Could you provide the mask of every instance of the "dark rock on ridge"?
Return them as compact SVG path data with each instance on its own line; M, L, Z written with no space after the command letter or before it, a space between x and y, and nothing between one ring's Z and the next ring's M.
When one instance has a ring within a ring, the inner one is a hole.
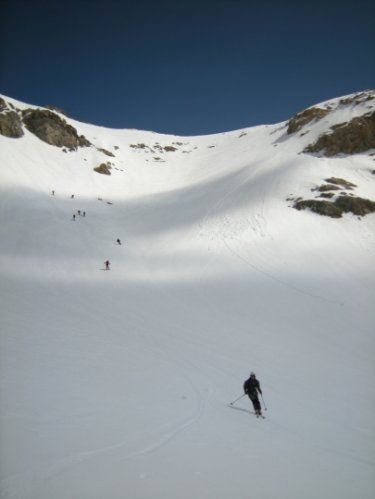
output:
M13 138L18 138L23 137L24 133L21 120L17 112L13 111L9 111L5 112L0 112L0 134L6 137Z
M50 110L38 109L27 109L22 111L23 122L28 130L46 143L59 147L64 147L70 150L75 150L79 147L87 147L92 145L83 135L79 136L76 129L72 126L68 124L59 116Z
M9 107L7 102L2 98L0 96L0 134L6 137L13 138L21 138L24 134L22 126L22 122L18 114L13 106Z
M44 107L49 110L57 112L64 115L64 116L68 116L68 115L64 109L63 111L63 109L53 105L48 105Z
M3 110L7 109L7 104L4 99L0 97L0 112L5 111Z
M308 145L303 152L312 153L323 151L325 156L330 157L340 153L347 154L354 154L364 152L375 147L375 111L360 117L353 118L351 121L337 125L331 128L332 133L321 135L315 143Z
M321 119L331 111L329 109L325 109L313 107L300 112L289 120L288 125L287 133L290 134L294 133L300 130L308 123L312 121Z

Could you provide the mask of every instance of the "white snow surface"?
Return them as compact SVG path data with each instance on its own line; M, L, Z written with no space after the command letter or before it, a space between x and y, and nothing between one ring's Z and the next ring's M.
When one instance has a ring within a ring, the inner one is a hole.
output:
M307 134L286 135L286 123L199 137L179 137L134 130L110 130L65 119L99 148L114 152L110 158L93 146L69 153L43 142L26 130L22 139L0 138L1 159L0 180L1 329L0 346L0 467L1 499L353 499L375 498L374 391L374 309L375 213L360 218L348 213L339 220L293 209L288 197L314 197L311 189L333 175L357 184L355 194L375 200L374 156L369 153L329 158L300 154L326 128L373 109L375 100L343 106L338 99L328 102L335 109L322 120L306 125ZM242 385L252 369L257 373L263 392L266 420L255 418L247 396L229 405L244 393ZM107 160L112 163L111 176L100 175L92 169ZM32 107L4 96L18 108ZM177 147L176 151L157 150L157 145ZM104 260L111 261L111 271L104 271Z

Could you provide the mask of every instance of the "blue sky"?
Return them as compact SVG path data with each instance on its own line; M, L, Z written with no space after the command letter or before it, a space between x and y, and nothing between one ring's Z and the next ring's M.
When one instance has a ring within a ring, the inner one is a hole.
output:
M52 104L65 109L69 116L81 121L113 128L135 128L179 135L197 135L221 132L283 121L304 108L327 99L375 87L375 2L368 0L283 1L221 0L158 1L94 0L32 0L0 0L0 93L36 105Z

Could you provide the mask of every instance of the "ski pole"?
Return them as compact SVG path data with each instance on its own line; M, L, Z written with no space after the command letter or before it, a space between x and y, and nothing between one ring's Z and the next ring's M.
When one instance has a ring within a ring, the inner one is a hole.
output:
M267 410L267 408L263 398L263 396L261 393L261 397L264 405L264 409Z
M246 393L242 395L232 402L229 404L232 405L246 395Z

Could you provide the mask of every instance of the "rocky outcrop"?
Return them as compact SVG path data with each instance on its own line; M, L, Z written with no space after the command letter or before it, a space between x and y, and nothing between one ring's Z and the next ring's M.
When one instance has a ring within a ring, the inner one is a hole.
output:
M24 134L20 117L16 111L8 111L6 112L0 112L0 134L6 137L13 138L21 138Z
M357 117L346 123L338 124L331 128L332 132L327 134L321 135L315 143L310 145L305 148L304 152L311 153L323 152L325 156L330 157L340 153L347 154L354 154L364 152L375 147L375 112L371 112L361 117Z
M77 130L63 119L52 111L43 109L27 109L22 111L23 122L28 130L42 140L47 143L54 146L67 148L69 150L75 150L79 147L87 147L92 144L82 135L78 135Z
M26 109L22 110L15 108L12 103L6 101L0 97L0 134L7 137L16 138L21 138L24 134L23 125L32 133L40 139L48 144L63 148L64 152L76 150L79 147L88 147L92 145L83 135L79 135L76 129L65 121L58 113L63 114L63 110L49 105L49 109Z
M329 109L325 109L313 107L300 112L289 120L288 125L287 133L290 134L294 133L300 130L307 124L314 120L320 120L325 116L331 111Z
M318 193L318 198L333 198L339 189L341 191L335 200L330 201L318 199L304 199L300 198L295 200L294 207L298 210L310 209L312 211L321 215L328 216L334 218L341 218L344 213L351 213L355 215L362 216L375 212L375 202L368 199L362 198L346 192L346 190L352 191L358 186L342 178L335 177L331 177L324 180L328 182L310 190Z
M353 213L354 215L363 216L375 212L375 202L364 198L357 197L353 197L346 195L340 195L336 200L332 202L324 200L311 199L309 200L297 200L294 206L297 210L309 209L316 213L334 218L341 218L343 213Z

